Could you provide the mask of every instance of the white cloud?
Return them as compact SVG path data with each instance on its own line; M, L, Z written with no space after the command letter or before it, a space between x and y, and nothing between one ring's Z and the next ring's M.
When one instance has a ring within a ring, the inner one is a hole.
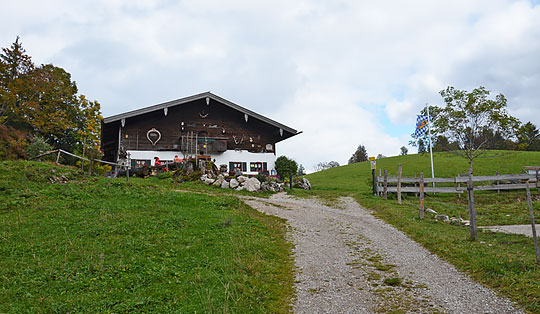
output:
M293 156L310 170L316 162L336 160L344 164L359 144L364 144L370 154L395 155L406 142L414 124L415 114L427 103L442 104L438 92L449 85L468 90L480 86L508 97L510 114L540 126L540 61L540 6L533 7L530 1L496 0L438 2L421 0L380 2L366 1L228 1L226 5L221 1L73 1L53 0L44 2L22 1L4 3L0 15L0 46L7 47L18 34L36 63L52 63L67 69L87 96L100 101L104 114L109 115L208 90L237 103L301 130L303 134L279 144L279 152Z

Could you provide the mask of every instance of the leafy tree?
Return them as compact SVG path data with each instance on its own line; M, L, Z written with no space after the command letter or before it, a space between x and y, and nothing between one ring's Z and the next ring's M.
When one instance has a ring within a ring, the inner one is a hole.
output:
M350 159L349 158L348 164L352 164L354 163L366 161L368 160L368 156L366 148L365 149L364 145L359 145L357 149L353 154Z
M22 100L18 97L19 91L25 87L27 75L34 70L34 65L30 56L26 53L18 36L10 48L2 48L2 53L0 53L0 124L8 125L14 127L18 121L16 112L20 109Z
M449 139L442 135L437 135L434 141L434 144L432 148L434 152L453 151L459 149L458 145L457 144L452 142L452 143L447 140Z
M298 176L302 176L306 175L305 169L301 163L298 167L298 169L296 175Z
M418 141L418 153L423 154L427 152L427 148L426 143L430 142L429 141L429 139L419 138Z
M341 165L336 161L331 161L329 162L328 163L328 168L331 168L338 167Z
M276 159L275 165L277 173L281 180L285 180L289 175L290 173L295 174L297 173L298 167L297 162L285 156L281 156Z
M517 137L518 141L517 145L520 150L536 151L540 151L540 135L539 131L533 123L529 121L526 124L522 125L518 131Z
M386 156L382 154L378 154L376 157L376 159L381 159L386 158Z
M471 168L473 167L474 159L482 155L489 146L489 144L493 140L483 136L487 130L500 133L506 139L513 137L519 124L518 120L507 113L506 109L507 101L503 94L499 94L493 99L488 98L490 92L483 87L476 88L471 93L464 90L457 90L453 86L439 92L447 105L438 111L436 118L433 119L433 125L434 133L443 135L447 137L449 141L455 142L459 148L457 152L468 160Z
M404 146L403 145L400 149L400 155L403 156L407 155L408 153L408 149Z
M314 171L320 171L336 167L338 167L341 165L336 161L331 161L329 162L320 162L314 167Z
M100 155L99 144L101 121L100 106L98 102L87 100L84 95L78 95L78 90L69 73L63 69L50 64L36 67L25 51L17 36L16 41L8 48L3 48L0 54L0 123L12 128L30 135L43 137L47 143L57 148L79 153L85 150L92 152L94 158Z

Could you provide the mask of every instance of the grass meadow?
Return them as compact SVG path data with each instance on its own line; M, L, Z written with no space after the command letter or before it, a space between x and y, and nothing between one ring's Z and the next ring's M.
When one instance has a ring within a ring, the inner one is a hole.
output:
M225 195L214 196L176 191L170 180L132 178L128 184L122 179L90 178L76 169L41 163L17 161L0 163L0 313L110 313L127 312L248 313L289 312L293 288L293 263L290 256L291 245L285 238L285 224L277 218L263 215L248 207L236 198ZM53 184L48 182L52 179L68 182Z

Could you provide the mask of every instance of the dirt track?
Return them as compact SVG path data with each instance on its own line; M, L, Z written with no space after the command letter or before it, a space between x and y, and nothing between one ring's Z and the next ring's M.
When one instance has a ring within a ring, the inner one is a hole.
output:
M507 300L498 296L490 290L473 281L450 265L438 258L391 226L376 218L350 198L343 198L339 208L325 207L315 200L293 198L283 194L277 194L268 199L262 199L251 197L243 197L246 203L260 211L287 219L291 238L295 245L295 261L297 268L296 281L297 299L294 305L294 313L361 313L388 312L396 310L421 313L439 312L450 313L523 313L520 309Z

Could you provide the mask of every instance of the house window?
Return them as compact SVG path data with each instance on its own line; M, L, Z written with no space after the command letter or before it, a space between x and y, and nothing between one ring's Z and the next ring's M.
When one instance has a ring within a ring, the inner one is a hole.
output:
M240 169L242 171L247 171L247 163L245 162L230 162L229 165L229 169L230 171L234 171L236 169Z
M262 172L266 170L267 170L267 163L265 162L251 162L250 165L250 171L253 172Z
M131 167L137 168L145 166L150 166L151 164L151 160L140 160L132 159L131 162Z

